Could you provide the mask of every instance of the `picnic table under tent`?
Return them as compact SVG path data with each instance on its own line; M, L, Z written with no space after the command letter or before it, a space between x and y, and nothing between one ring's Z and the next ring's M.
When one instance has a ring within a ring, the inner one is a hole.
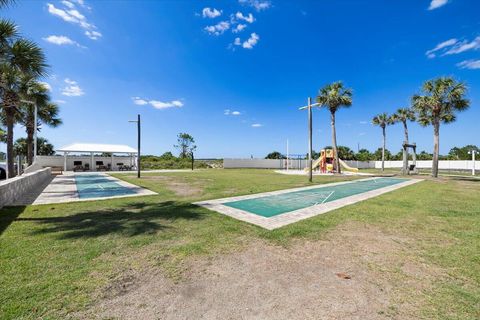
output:
M137 150L127 145L107 144L81 143L74 143L58 149L55 151L63 153L64 161L64 171L67 171L67 162L68 156L75 153L78 154L90 154L90 162L87 167L93 171L97 171L97 164L95 161L95 154L101 153L105 154L106 153L111 155L110 164L104 165L100 165L105 171L109 165L111 170L114 168L114 154L128 155L128 164L121 163L121 167L117 163L117 167L120 171L123 168L133 169L137 164Z

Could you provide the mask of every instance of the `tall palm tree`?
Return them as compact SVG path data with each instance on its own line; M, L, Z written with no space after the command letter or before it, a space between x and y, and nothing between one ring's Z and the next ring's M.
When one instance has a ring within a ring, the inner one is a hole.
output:
M432 168L432 176L437 178L438 174L439 148L439 132L441 123L450 123L456 121L456 113L466 110L470 105L470 101L465 98L467 90L465 83L457 81L451 77L441 77L435 79L429 80L424 83L422 87L422 95L414 95L412 98L412 104L414 109L417 113L418 122L423 126L432 125L434 130L434 144Z
M15 4L16 0L0 0L0 8L4 8L10 6L8 5L12 5Z
M380 114L375 116L372 120L372 124L380 126L382 129L383 138L382 155L382 171L384 171L385 152L386 146L386 127L389 125L393 124L393 120L391 116L390 116L386 113L382 113Z
M415 121L416 119L414 110L410 108L400 108L392 115L392 119L394 123L402 123L404 128L404 133L405 141L408 145L409 139L407 122L410 121Z
M16 26L11 22L4 20L0 20L0 87L1 103L0 107L4 117L7 133L6 141L7 145L7 157L9 177L14 177L13 134L13 128L16 114L19 110L18 108L20 101L19 91L24 77L40 77L44 75L47 67L45 57L41 48L33 42L19 37Z
M349 88L345 88L342 82L338 81L327 85L320 89L317 97L316 98L317 103L319 103L321 107L327 108L330 112L331 119L332 139L332 146L334 151L335 157L335 169L339 173L341 173L340 162L339 162L335 123L335 116L337 111L342 107L350 107L352 104L352 90Z
M33 158L34 144L33 144L35 125L35 106L37 106L37 126L43 124L52 127L56 127L62 123L61 119L58 117L59 109L57 105L50 102L50 98L48 93L48 89L42 84L30 78L24 85L21 90L21 96L24 101L29 101L34 103L34 105L30 103L21 103L21 116L19 122L25 126L27 135L26 143L27 153L27 162L30 166L33 162ZM40 131L39 126L36 130Z

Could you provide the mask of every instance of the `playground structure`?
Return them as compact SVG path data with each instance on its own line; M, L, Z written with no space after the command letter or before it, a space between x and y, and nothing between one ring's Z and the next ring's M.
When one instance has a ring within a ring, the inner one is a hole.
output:
M335 169L334 165L336 156L333 149L323 149L320 151L320 155L318 159L313 162L312 166L312 170L319 168L320 173L334 173ZM339 159L340 164L346 172L347 171L357 173L359 169L351 167L341 159ZM307 172L310 170L308 167L303 170Z

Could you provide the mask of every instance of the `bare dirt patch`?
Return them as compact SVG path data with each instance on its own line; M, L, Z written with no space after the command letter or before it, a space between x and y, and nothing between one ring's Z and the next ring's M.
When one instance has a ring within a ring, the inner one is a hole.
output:
M418 318L417 309L422 290L429 288L440 272L426 265L410 252L412 240L386 233L375 227L358 223L349 223L336 228L322 241L299 241L287 248L276 246L260 241L250 243L245 250L236 253L189 261L189 268L183 280L177 283L168 278L158 269L125 275L126 285L118 282L111 284L114 294L106 296L79 317L87 319L97 318L130 319L387 319L405 319Z
M170 177L164 176L147 176L146 179L149 180L154 180L163 181L165 185L169 190L174 192L177 196L184 197L191 197L201 195L203 191L203 184L197 182L193 183L181 181L177 178Z

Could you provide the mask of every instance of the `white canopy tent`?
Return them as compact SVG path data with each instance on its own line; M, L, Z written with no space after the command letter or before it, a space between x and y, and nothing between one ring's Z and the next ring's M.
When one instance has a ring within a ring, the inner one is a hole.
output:
M90 165L92 171L96 169L94 158L95 153L111 153L112 168L113 166L113 154L126 154L132 157L137 156L138 154L137 150L127 145L105 144L83 143L73 143L75 144L68 145L56 150L59 152L63 152L64 156L64 171L67 171L67 158L69 154L74 153L90 153L91 159L91 163ZM135 164L139 163L137 158Z

